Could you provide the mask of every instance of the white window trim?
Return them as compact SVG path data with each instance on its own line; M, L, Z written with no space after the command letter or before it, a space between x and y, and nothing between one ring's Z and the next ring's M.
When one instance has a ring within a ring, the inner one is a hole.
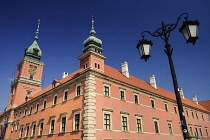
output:
M33 127L34 129L34 124L37 128L36 122L34 122L32 123L31 136L34 137L36 132L36 128L35 127L35 132L34 132ZM33 131L34 133L34 134L33 136Z
M44 119L41 119L39 125L40 123L39 128L39 134L38 132L39 136L43 135L44 127ZM43 127L42 134L40 133L41 129L41 123L43 123Z
M56 121L55 122L56 116L51 116L50 119L49 134L53 134L55 133L55 129ZM51 133L51 124L53 119L54 121L54 128L53 133Z
M186 110L185 113L186 111L186 116L189 117L189 111L186 107L185 109ZM188 112L188 113L187 114L187 112Z
M104 82L103 85L103 95L107 97L111 97L111 84L106 82ZM105 86L109 88L109 95L107 95L109 96L105 95Z
M66 132L67 120L67 112L63 112L65 113L61 113L60 116L60 131L61 133ZM62 131L62 120L65 116L66 117L65 126L65 131Z
M47 106L47 99L44 99L43 102L42 109L45 109ZM46 104L44 108L44 103L46 100Z
M23 138L24 129L24 125L21 125L20 128L19 138ZM21 135L22 135L22 136L21 137Z
M120 87L120 100L125 101L126 101L126 89ZM124 92L124 99L121 99L121 91Z
M174 105L174 113L177 114L178 114L178 110L177 105ZM176 107L176 112L175 110Z
M168 103L166 102L164 102L164 110L167 112L169 112ZM167 111L166 109L167 107Z
M128 118L129 114L130 113L123 112L119 112L121 113L121 124L122 132L129 132L129 116ZM127 119L127 131L124 131L123 128L123 122L122 121L123 121L122 117L126 117Z
M33 105L31 105L29 109L29 114L32 114L33 110ZM32 109L31 110L31 108L32 108Z
M198 128L200 135L198 136L203 137L204 136L203 133L202 127L200 125ZM201 134L202 134L202 135L201 136Z
M36 111L34 112L38 112L39 110L39 106L40 108L39 104L40 106L39 101L36 105ZM38 105L38 110L37 108Z
M24 111L24 116L28 115L27 114L27 108L25 108Z
M134 100L134 104L140 104L139 103L139 94L134 92L133 94ZM135 96L137 96L137 103L135 101Z
M192 119L193 118L195 118L195 115L193 110L191 110Z
M112 130L112 114L113 110L107 109L103 109L103 129L106 130ZM104 128L104 122L105 124L104 119L104 114L109 114L110 116L110 129L108 129Z
M80 108L78 109L73 110L73 130L76 131L80 130L81 126L81 109ZM75 115L77 115L78 113L80 117L79 124L79 129L75 129Z
M15 131L16 130L18 130L19 123L19 119L16 123Z
M154 131L156 135L157 134L161 134L160 133L159 119L157 118L153 118ZM159 132L157 133L156 132L155 126L155 122L157 122L158 130Z
M205 113L201 113L201 118L204 122L205 121L204 114Z
M81 85L82 85L81 82L79 84L78 82L75 86L75 95L76 97L81 95L81 88L82 90ZM80 86L80 95L77 95L77 87Z
M209 137L209 134L208 127L205 127L206 138L207 137Z
M30 124L26 124L25 130L26 128L25 135L25 137L30 137L29 136L30 126ZM27 132L29 134L26 136ZM27 130L28 127L29 129Z
M53 97L53 105L59 104L58 103L58 94L55 94ZM57 95L56 102L55 104L55 98Z
M137 133L143 133L143 128L142 119L142 115L135 114L136 118L136 127ZM138 119L142 120L140 121L141 125L141 131L138 131L137 124L137 119Z
M169 123L171 125L171 129L172 133L170 134L169 125L168 127L169 135L172 135L174 134L173 128L172 121L170 121L168 120L167 122L167 126Z
M155 98L150 97L150 100L151 108L156 108L155 99ZM154 107L152 107L152 99L154 102Z
M69 93L68 89L65 89L63 92L63 101L69 100L68 99L68 93L69 95L68 91ZM67 99L65 99L65 94L67 91Z

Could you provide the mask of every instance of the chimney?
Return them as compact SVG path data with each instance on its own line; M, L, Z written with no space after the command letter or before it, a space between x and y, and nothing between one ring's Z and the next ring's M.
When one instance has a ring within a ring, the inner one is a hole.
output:
M198 96L194 95L191 97L193 98L193 102L197 104L198 106L198 102L197 97Z
M64 72L62 75L62 79L68 76L68 73Z
M155 79L155 75L151 75L153 76L150 76L150 85L156 89L157 89L156 80Z
M180 94L181 99L185 99L184 95L183 90L184 89L180 88L178 90Z
M122 73L125 77L129 78L128 64L128 62L124 61L126 62L122 63Z

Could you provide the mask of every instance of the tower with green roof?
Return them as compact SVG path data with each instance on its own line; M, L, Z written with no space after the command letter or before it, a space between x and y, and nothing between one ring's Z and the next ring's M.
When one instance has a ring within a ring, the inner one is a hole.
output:
M38 25L34 39L33 44L26 49L25 50L24 57L17 65L17 70L16 75L13 82L11 84L11 91L10 96L8 102L7 109L13 108L23 103L27 100L31 98L29 97L40 91L41 91L43 85L42 84L42 75L44 64L41 60L42 54L42 52L40 48L39 49L38 40L39 30L40 20L38 20Z

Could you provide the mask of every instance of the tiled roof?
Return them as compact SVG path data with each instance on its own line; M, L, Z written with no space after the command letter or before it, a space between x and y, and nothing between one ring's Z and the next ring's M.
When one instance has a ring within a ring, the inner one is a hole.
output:
M159 87L156 88L158 89L153 88L149 83L135 77L130 75L130 78L126 78L122 73L122 72L116 69L109 66L105 65L104 70L105 71L104 74L110 77L118 80L129 84L140 88L157 94L170 99L175 100L176 100L175 93L171 92ZM186 98L181 102L183 103L191 106L202 110L210 112L207 109L200 105L195 104L192 100Z
M210 100L205 100L207 101L199 101L198 103L205 108L210 111Z
M79 75L79 71L81 70L78 70L76 71L64 78L60 80L57 80L58 82L62 84L63 83L64 83L69 80L78 76ZM47 87L36 94L31 98L39 97L37 96L41 95L46 92L52 89L52 85L51 85Z
M131 77L127 78L123 75L121 71L118 70L107 65L105 65L104 68L104 75L108 76L109 77L123 82L140 88L151 92L167 98L174 100L176 100L175 93L171 92L159 87L156 88L158 89L153 88L149 83L135 77L131 75L129 76ZM200 104L200 105L195 104L192 100L185 98L186 99L182 100L183 103L196 108L206 111L210 112L210 107L209 109L205 108ZM63 79L59 80L58 80L61 84L67 82L67 81L80 75L79 70L77 70ZM51 85L46 88L42 90L36 94L31 98L33 98L37 97L46 92L52 89L52 85Z

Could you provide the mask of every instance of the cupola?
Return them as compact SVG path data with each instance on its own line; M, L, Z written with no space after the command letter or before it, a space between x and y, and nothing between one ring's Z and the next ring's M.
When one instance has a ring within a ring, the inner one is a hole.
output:
M83 44L85 48L83 49L83 53L84 53L90 50L94 51L101 54L103 49L101 48L102 44L102 41L94 36L96 35L96 31L94 29L94 21L92 16L92 27L90 32L90 36L83 42Z
M38 43L39 28L40 20L38 20L38 25L34 39L34 41L30 47L26 49L25 48L25 52L24 57L27 58L35 60L39 60L38 61L41 59L42 55L41 49L40 49L38 44L37 41Z

